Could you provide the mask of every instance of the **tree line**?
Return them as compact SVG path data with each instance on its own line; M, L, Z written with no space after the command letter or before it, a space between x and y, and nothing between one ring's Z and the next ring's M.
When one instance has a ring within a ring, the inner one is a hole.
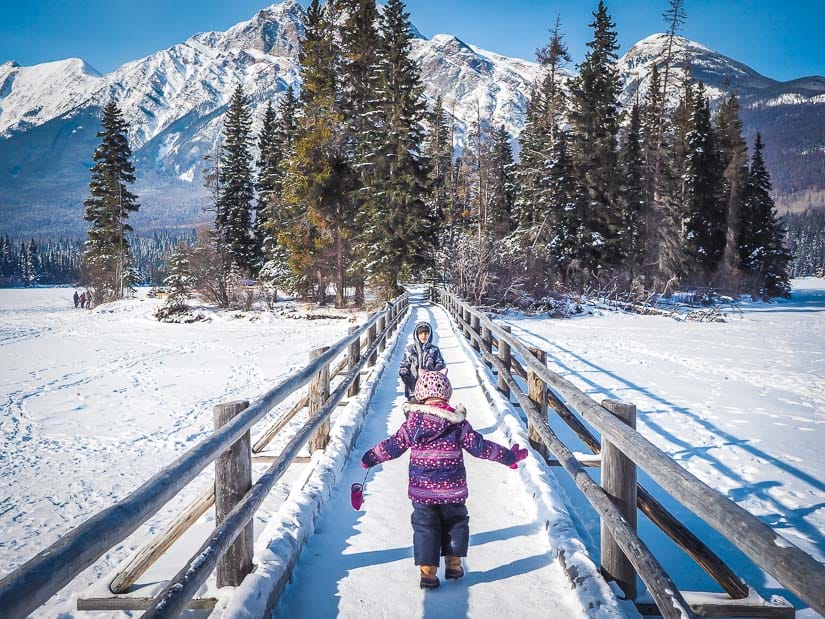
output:
M81 275L84 240L75 238L34 240L11 239L8 235L0 238L0 287L13 287L43 285L80 285ZM194 233L174 233L167 231L157 231L152 236L132 238L129 243L131 258L137 277L137 284L161 286L168 275L168 262L173 249L182 240L191 244Z
M288 89L275 106L267 104L260 133L253 136L251 102L239 84L230 99L217 149L205 158L204 181L211 195L212 225L193 246L179 248L171 271L178 288L186 281L222 307L235 303L251 279L270 290L291 290L325 303L332 287L337 307L347 304L347 291L362 305L367 283L386 299L397 293L399 280L414 277L444 281L477 302L545 295L559 288L568 291L609 288L669 292L678 287L712 287L764 297L787 295L789 288L784 226L777 216L759 135L750 154L742 133L738 99L733 92L713 111L702 83L673 78L679 59L669 50L662 65L654 66L648 87L625 109L620 102L616 27L602 1L593 14L593 38L576 77L567 79L564 68L571 60L557 19L547 45L536 51L542 74L532 89L516 158L508 133L478 112L462 147L456 143L455 117L441 96L427 104L418 67L410 58L412 30L403 1L391 0L379 11L374 0L312 0L307 10L299 59L302 78L300 94ZM105 279L103 299L133 282L126 238L128 214L139 207L126 188L134 179L123 122L113 103L104 110L103 142L96 153L86 217L92 223L84 260L88 275ZM670 45L685 18L683 0L670 0L666 16Z

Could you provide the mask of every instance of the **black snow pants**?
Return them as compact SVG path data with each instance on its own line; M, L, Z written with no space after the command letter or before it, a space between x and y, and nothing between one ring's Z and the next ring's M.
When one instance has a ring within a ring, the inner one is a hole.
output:
M449 504L429 505L413 502L413 512L411 518L414 535L414 555L415 565L439 566L440 557L449 555L463 557L467 556L469 537L469 518L467 509L464 504Z

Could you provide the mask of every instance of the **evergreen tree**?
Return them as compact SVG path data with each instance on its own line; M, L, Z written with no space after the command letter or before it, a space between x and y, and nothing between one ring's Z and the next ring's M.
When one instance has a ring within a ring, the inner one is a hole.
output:
M126 290L130 290L135 280L131 267L130 248L125 235L133 229L127 222L129 214L138 210L137 196L130 192L126 186L135 182L134 169L130 161L132 153L128 143L128 125L116 104L112 101L104 107L102 120L103 130L96 135L102 140L94 154L89 189L91 196L84 201L85 211L84 219L90 223L84 254L84 280L92 289L94 302L99 303L121 298Z
M561 80L563 68L572 60L568 48L564 40L564 36L561 31L560 18L557 14L549 43L536 51L536 58L545 71L541 90L543 105L543 117L542 122L545 126L551 144L555 143L556 133L566 111L566 99Z
M389 298L397 292L397 278L403 273L426 267L433 262L437 232L436 223L427 205L428 189L427 169L422 152L425 108L419 66L410 58L412 31L403 0L389 0L383 10L379 25L380 44L377 52L380 89L376 94L381 101L381 116L383 123L372 157L372 168L375 172L373 190L381 198L371 204L361 246L365 261L365 269Z
M570 140L568 132L559 130L556 135L553 156L548 168L548 193L551 197L548 212L537 236L547 246L558 278L564 283L578 283L579 270L578 265L586 259L590 238L584 238L585 231L581 224L585 217L588 205L579 183L575 182L574 166L568 147Z
M739 235L739 248L740 266L749 280L752 295L767 298L780 296L785 297L789 296L788 266L790 255L785 246L786 229L783 223L778 219L774 202L770 195L771 189L770 177L764 163L763 154L764 145L760 134L757 133L744 197Z
M619 107L620 80L616 64L618 46L615 25L607 12L604 2L600 0L592 22L593 40L588 43L589 50L579 68L579 75L570 84L571 108L569 116L572 128L572 150L576 171L589 204L582 224L583 238L588 250L580 266L584 276L597 274L601 267L612 267L619 264L621 256L620 237L619 233L621 221L617 198Z
M641 135L641 114L640 107L637 103L632 106L630 122L625 132L620 155L620 169L621 181L619 189L622 224L620 230L621 250L631 282L640 271L645 253L645 228L646 200L644 182L645 163Z
M739 220L745 187L748 177L748 151L747 144L742 134L742 124L739 114L740 107L737 97L733 94L721 104L716 115L716 131L718 138L718 151L724 180L721 199L722 206L727 208L727 232L722 265L728 278L732 277L738 261L738 242L736 235L739 228Z
M187 308L186 301L191 293L194 282L186 246L181 243L175 250L169 258L168 269L169 275L165 278L164 283L169 289L169 295L165 304L166 306L174 311L179 311Z
M270 133L262 129L261 153L261 162L259 166L259 211L263 216L262 245L264 262L258 277L275 288L277 296L277 289L292 290L292 276L289 266L289 251L278 239L279 235L289 228L287 205L284 195L284 184L296 138L296 116L298 112L298 103L291 86L279 102L277 112L270 121L272 125ZM262 157L264 152L268 153L267 158Z
M340 103L338 79L341 53L334 34L338 8L337 3L329 3L322 9L318 1L313 0L306 12L305 34L300 55L302 77L301 101L303 113L286 183L290 209L290 227L279 234L279 239L290 252L290 264L301 286L309 289L313 280L319 303L325 304L326 282L335 273L337 286L336 304L342 306L348 265L348 237L354 218L351 196L355 179L350 165L346 132Z
M429 184L431 191L431 210L434 218L448 228L452 223L453 211L450 198L450 189L452 174L452 163L453 150L451 125L452 119L443 108L443 99L440 94L436 99L433 109L428 118L429 129L427 136L425 153L430 163L429 170Z
M491 190L489 220L497 237L501 238L512 230L513 215L516 189L514 175L515 165L509 135L502 124L493 134L490 162Z
M546 111L542 90L534 83L526 106L524 128L519 136L520 150L520 159L517 174L517 191L513 215L516 225L526 232L543 222L547 207L543 202L543 193L546 187L546 164L552 157L546 131L547 127L543 120Z
M689 260L689 271L700 277L700 283L709 283L719 266L723 255L727 230L727 210L722 206L720 194L723 182L722 170L711 120L709 102L700 83L693 98L690 124L691 128L686 137L687 153L685 175L686 199L684 218L685 250Z
M238 85L233 93L224 120L224 131L220 162L219 179L220 184L215 223L215 229L228 261L245 275L251 275L259 266L260 254L251 225L251 211L254 194L254 187L250 144L251 138L251 113L242 86Z
M267 224L271 218L280 193L282 182L281 165L284 155L282 149L282 144L278 141L276 133L277 117L270 101L265 110L261 131L258 138L259 156L257 167L258 173L256 187L258 195L254 225L256 244L260 249L262 258L266 254L267 236Z

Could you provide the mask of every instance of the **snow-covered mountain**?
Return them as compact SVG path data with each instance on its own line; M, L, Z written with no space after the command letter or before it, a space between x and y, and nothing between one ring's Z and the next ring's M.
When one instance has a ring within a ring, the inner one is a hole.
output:
M290 85L299 85L298 54L304 12L296 0L288 0L261 10L254 17L223 32L207 32L102 75L77 58L22 68L10 61L0 66L0 208L3 212L0 233L33 234L78 233L84 228L81 216L102 105L115 98L129 123L138 177L137 189L142 207L134 222L137 229L187 224L204 218L200 168L203 156L213 148L219 136L223 114L234 86L242 83L255 108L255 121L259 122L266 102L277 99ZM764 77L745 66L696 43L679 38L678 45L690 58L694 76L707 82L715 96L726 92L726 79L743 97L746 128L751 132L760 127L766 137L768 159L781 151L783 161L790 160L785 145L792 151L799 139L798 158L793 155L795 185L773 166L775 184L780 195L817 188L825 191L821 174L825 128L825 78L814 77L782 83ZM541 68L535 63L488 52L444 33L428 39L417 34L411 53L420 65L428 99L441 95L457 122L456 138L461 142L466 127L479 116L497 125L503 124L514 138L521 132L528 93ZM637 88L644 88L652 64L664 58L663 35L654 35L633 46L621 60L625 101L631 100ZM808 173L808 162L818 163L820 174Z

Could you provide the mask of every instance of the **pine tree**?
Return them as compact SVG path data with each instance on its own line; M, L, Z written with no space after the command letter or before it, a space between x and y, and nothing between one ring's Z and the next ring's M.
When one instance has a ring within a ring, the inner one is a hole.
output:
M557 130L562 123L562 119L566 111L566 97L562 85L562 72L564 68L571 60L568 47L564 41L564 36L561 31L560 18L557 14L548 44L536 51L536 58L545 71L545 76L541 83L541 90L543 105L543 118L541 122L545 126L551 144L555 143Z
M590 238L583 238L585 230L582 225L588 205L580 184L576 182L573 162L569 150L570 137L567 131L559 130L556 135L553 155L548 168L548 193L550 201L547 213L537 234L537 240L541 239L549 251L557 277L564 283L581 284L579 265L588 258Z
M289 253L286 247L277 239L281 233L289 229L288 208L284 195L284 184L296 138L296 117L298 110L298 102L290 85L278 105L277 112L271 120L271 133L266 130L266 117L261 138L261 161L259 165L259 213L263 215L262 245L264 261L259 274L259 278L275 289L275 298L277 298L277 290L291 290L293 281L289 265ZM262 156L264 152L268 153L267 157Z
M641 114L640 107L637 103L632 106L630 122L625 132L620 155L620 169L621 181L619 190L621 209L621 226L620 230L621 252L624 258L631 282L640 271L645 253L645 227L646 201L644 181L645 164L641 134Z
M225 250L227 259L244 275L251 275L259 266L260 253L255 243L255 238L251 225L251 211L254 194L251 148L251 113L242 86L238 85L233 93L224 120L224 131L219 174L220 185L215 224L215 228L221 244Z
M727 231L722 266L728 279L733 278L738 260L738 242L736 235L739 228L738 222L742 205L744 190L748 177L748 151L747 144L742 134L742 124L739 114L740 107L737 96L733 94L721 104L716 116L716 131L718 138L718 148L724 181L721 199L722 206L727 208Z
M600 1L592 23L593 40L588 43L589 50L579 68L579 75L570 85L571 101L570 120L573 131L572 152L577 173L589 203L585 219L582 223L583 238L589 249L580 267L585 277L597 274L601 268L618 266L621 258L619 232L621 219L617 203L618 136L620 115L618 98L620 91L620 81L616 63L618 46L615 25L607 12L604 2Z
M452 222L453 211L450 201L450 186L451 182L453 149L451 128L452 120L443 108L443 99L440 94L436 99L433 109L428 116L428 122L429 130L427 134L425 154L430 163L429 170L429 184L431 191L431 210L434 218L449 227Z
M722 259L727 231L727 212L721 202L720 192L723 182L721 166L710 115L709 100L704 96L704 86L700 83L693 97L690 124L691 128L686 137L687 154L685 176L686 200L684 218L685 251L690 261L689 270L699 277L699 283L708 284L716 272Z
M355 181L348 154L347 136L340 104L338 76L340 72L341 52L336 41L334 24L339 17L337 3L329 3L322 9L318 0L313 0L306 12L305 34L300 55L302 76L301 102L303 112L287 179L285 184L290 205L290 227L279 234L279 239L290 252L290 265L302 287L309 289L313 280L318 302L325 305L326 282L333 273L336 277L336 305L342 305L348 266L348 237L354 218L351 196Z
M258 138L259 158L257 163L258 173L256 187L258 195L254 225L256 246L260 248L262 261L266 253L267 237L267 224L273 216L273 211L278 200L282 183L281 164L284 157L281 144L277 138L276 131L277 117L270 101L265 110L261 131Z
M373 190L381 199L372 202L361 248L365 257L365 269L389 298L397 292L397 279L402 273L424 268L433 262L437 233L436 223L427 205L428 189L427 170L422 152L424 138L422 129L425 112L419 66L410 58L412 36L409 15L402 0L389 0L384 8L379 25L380 44L377 52L380 89L376 94L381 101L381 115L383 122L372 159L372 168L375 172Z
M85 212L84 219L91 223L84 251L84 281L90 286L95 304L121 298L126 290L130 290L135 280L131 267L130 247L125 235L133 229L127 222L129 214L138 211L137 196L130 192L126 186L135 182L134 168L130 161L132 153L128 143L128 125L116 104L112 101L104 107L102 120L103 130L97 134L101 141L93 156L94 164L92 168L89 189L91 197L84 201Z
M180 311L187 308L186 301L191 293L194 282L186 246L181 243L170 256L168 266L168 271L169 275L164 279L164 284L168 287L170 292L165 305L173 311Z
M495 237L500 238L512 231L513 215L516 189L514 175L515 165L509 136L503 124L493 134L490 157L491 195L489 213L489 220L492 225Z
M739 235L739 250L740 266L749 280L752 295L767 298L780 296L785 297L789 296L788 266L790 255L785 246L786 229L783 223L778 219L775 205L771 196L771 181L763 157L764 144L759 133L757 133L744 197Z

